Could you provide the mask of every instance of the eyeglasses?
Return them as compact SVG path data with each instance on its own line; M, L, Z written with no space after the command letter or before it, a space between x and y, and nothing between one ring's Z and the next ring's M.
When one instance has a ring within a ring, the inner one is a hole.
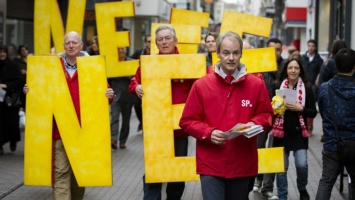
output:
M70 42L65 42L64 45L67 46L73 45L74 46L78 46L81 42L72 41Z

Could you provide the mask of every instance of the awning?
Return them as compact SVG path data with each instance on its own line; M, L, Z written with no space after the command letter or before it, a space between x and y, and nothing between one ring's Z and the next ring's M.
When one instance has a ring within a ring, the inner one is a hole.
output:
M307 25L306 21L287 21L285 24L285 28L306 28L307 26Z

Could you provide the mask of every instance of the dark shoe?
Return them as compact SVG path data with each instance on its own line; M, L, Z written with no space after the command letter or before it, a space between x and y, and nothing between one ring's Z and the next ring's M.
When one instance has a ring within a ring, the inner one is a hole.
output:
M111 145L112 149L117 149L117 141L115 140L111 140Z
M269 191L268 192L264 192L262 193L263 199L272 200L278 200L278 197L277 196L272 193L274 192Z
M0 146L0 155L3 155L4 153L3 148L4 147Z
M310 198L308 193L305 189L305 191L300 191L300 200L309 200Z
M261 186L261 181L256 179L255 180L253 188L253 191L256 192L260 190Z
M138 126L137 131L138 132L142 130L142 126L141 122Z
M324 142L324 136L322 134L320 142Z
M10 140L10 148L11 152L12 152L16 151L17 147L17 142L11 142Z
M119 145L119 148L122 149L126 149L126 145L122 143L122 144Z

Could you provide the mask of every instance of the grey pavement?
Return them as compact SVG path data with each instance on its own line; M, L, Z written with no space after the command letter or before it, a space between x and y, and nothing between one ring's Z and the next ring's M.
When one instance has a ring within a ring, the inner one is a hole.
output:
M136 131L138 122L134 112L132 114L130 135L127 143L127 149L112 150L113 187L87 187L86 189L84 200L130 200L143 199L143 187L142 178L144 171L143 142L142 134ZM8 143L4 145L5 154L0 157L0 199L7 200L21 200L25 199L32 200L45 200L52 199L51 193L52 187L26 186L23 185L23 159L24 155L23 148L23 141L19 142L17 151L13 153L10 152ZM321 157L322 145L320 138L322 133L321 128L321 119L318 113L314 123L314 129L312 137L310 138L308 158L309 174L307 189L311 199L315 199L318 183L321 176L322 167ZM299 199L299 194L297 188L294 160L291 154L290 159L290 164L288 172L288 190L289 192L288 199L294 200ZM185 191L182 199L187 200L202 200L200 182L187 182ZM332 199L337 200L347 199L348 191L347 179L344 177L344 189L343 193L339 193L339 179L332 191ZM195 151L195 142L193 138L189 139L189 155L194 155ZM251 192L249 196L250 200L258 200L262 199L260 192ZM276 194L276 188L274 188L274 194ZM163 191L163 199L165 198Z

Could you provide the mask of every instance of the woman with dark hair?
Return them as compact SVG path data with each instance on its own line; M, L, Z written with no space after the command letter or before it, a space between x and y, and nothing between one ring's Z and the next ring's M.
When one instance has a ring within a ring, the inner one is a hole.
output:
M216 42L218 35L217 33L213 33L211 32L207 34L205 38L205 45L207 50L206 61L206 68L212 66L212 54L214 51L215 53L217 49L216 45Z
M89 55L97 55L101 54L99 52L99 45L98 38L97 36L93 36L90 47L88 51Z
M288 59L284 65L275 84L275 89L284 90L295 90L296 95L297 97L296 102L284 102L286 109L284 113L276 116L270 134L274 136L273 147L284 147L285 165L286 172L277 174L276 177L278 194L279 200L286 200L288 195L287 170L289 165L288 158L291 151L293 151L297 175L297 186L300 193L300 200L309 200L309 196L306 187L308 180L308 167L307 160L308 138L310 134L307 129L307 117L314 118L317 113L312 87L308 84L304 69L300 60L298 59Z
M23 86L23 80L21 76L21 73L17 65L8 58L8 52L6 46L0 45L0 90L7 92L4 97L3 95L4 100L0 101L0 156L4 153L3 149L3 145L8 142L10 142L10 150L15 152L16 148L17 142L20 141L19 116L19 107L17 106L11 105L11 101L6 101L7 98L21 90Z
M323 82L327 82L337 74L338 74L338 71L335 64L334 57L339 50L345 48L347 48L345 41L341 40L335 40L333 43L329 58L326 62L324 62L321 68L319 78L319 84L320 86Z

